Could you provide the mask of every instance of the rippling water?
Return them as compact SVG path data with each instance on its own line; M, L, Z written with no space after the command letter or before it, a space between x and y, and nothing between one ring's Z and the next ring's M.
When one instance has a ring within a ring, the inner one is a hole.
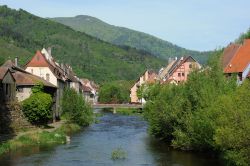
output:
M70 144L53 147L37 147L22 149L4 156L0 158L0 165L7 166L31 166L35 165L42 166L75 166L79 165L94 166L110 166L114 165L121 166L132 166L136 165L145 166L153 166L157 165L162 166L219 166L223 165L218 160L203 154L196 154L188 152L181 152L173 150L163 143L156 140L148 135L146 131L147 129L147 123L142 118L134 116L127 116L115 115L107 112L103 117L100 117L100 123L92 125L81 132L72 136ZM119 160L113 161L111 158L111 152L117 148L121 148L127 152L127 158L123 160Z

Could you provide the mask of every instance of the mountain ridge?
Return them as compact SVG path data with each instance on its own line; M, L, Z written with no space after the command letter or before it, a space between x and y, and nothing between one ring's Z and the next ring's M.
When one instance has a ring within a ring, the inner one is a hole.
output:
M115 80L133 80L137 78L140 73L149 68L158 69L166 64L162 59L156 58L146 52L141 51L128 47L119 47L91 36L82 32L78 32L69 27L56 22L33 15L22 9L17 10L8 8L7 6L0 6L0 40L3 44L3 47L0 47L0 55L6 60L17 56L23 65L24 63L35 54L36 50L40 50L44 47L52 47L52 56L60 63L67 63L72 66L77 75L94 80L99 83Z
M137 49L146 51L156 56L164 59L168 59L170 57L179 57L187 55L190 55L197 59L202 63L204 63L208 60L209 51L205 52L195 51L186 49L172 43L159 38L152 35L127 28L113 25L107 23L97 18L91 16L85 15L78 15L74 17L62 17L48 18L51 20L61 23L81 32L84 32L90 35L111 43L117 45L122 45L133 47Z

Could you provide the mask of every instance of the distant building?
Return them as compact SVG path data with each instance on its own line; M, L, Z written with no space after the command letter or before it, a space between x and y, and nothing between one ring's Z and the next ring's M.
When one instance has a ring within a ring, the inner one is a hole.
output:
M177 84L181 82L185 82L187 80L189 73L196 69L200 69L201 67L201 66L192 56L188 56L186 57L182 57L178 59L176 57L175 59L170 61L166 68L161 69L159 72L159 74L158 79L159 79L161 83L172 83Z
M155 83L157 78L157 74L156 73L152 71L146 70L138 79L135 84L134 84L130 90L130 99L131 103L145 103L145 100L143 98L141 99L138 98L137 94L137 90L144 84L148 84Z
M229 77L232 75L237 75L237 83L240 84L248 77L249 77L250 69L250 39L245 39L243 44L242 45L236 44L231 44L224 50L222 58L223 71L225 75Z
M86 101L87 101L92 104L93 104L97 103L98 99L98 88L99 88L94 82L87 79L82 79L84 78L80 79L82 85L83 95Z

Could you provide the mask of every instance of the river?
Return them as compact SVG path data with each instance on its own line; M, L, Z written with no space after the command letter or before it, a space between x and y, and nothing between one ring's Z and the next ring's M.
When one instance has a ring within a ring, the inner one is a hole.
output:
M151 137L147 133L147 124L141 117L135 116L124 116L110 113L106 113L98 119L101 121L86 128L81 132L72 136L69 144L50 147L42 147L24 148L12 153L4 155L0 159L0 165L5 166L72 166L82 165L86 166L137 166L135 165L144 166L221 166L223 165L219 160L207 155L187 152L182 152L173 150L163 143ZM126 159L116 160L112 160L111 157L112 151L118 148L123 149L127 154Z

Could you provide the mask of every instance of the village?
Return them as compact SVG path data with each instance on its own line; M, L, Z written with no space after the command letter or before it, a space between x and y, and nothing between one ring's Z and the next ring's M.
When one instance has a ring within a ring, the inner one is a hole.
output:
M188 75L195 70L204 70L203 66L191 56L183 57L178 59L177 57L173 59L169 58L168 64L165 68L161 68L158 73L148 70L145 71L142 76L140 76L136 82L130 90L130 95L131 103L139 103L144 104L146 101L142 98L138 98L137 94L137 90L141 87L146 84L153 84L157 83L164 84L173 84L177 85L184 82L188 80ZM235 75L237 78L237 84L240 85L246 78L250 79L250 39L245 39L243 44L235 44L231 43L225 48L222 56L221 61L223 72L226 77L229 77Z
M8 60L0 67L0 76L1 86L0 91L1 95L1 103L7 103L15 101L21 102L30 97L32 87L39 83L43 84L46 92L52 96L53 100L53 121L59 120L61 111L60 102L62 100L63 92L66 87L72 88L78 93L83 95L85 100L89 103L94 104L98 104L98 86L94 82L87 79L77 77L70 65L57 63L51 54L51 48L46 49L44 47L41 51L37 51L30 61L23 67L19 66L17 57L14 61ZM158 73L151 70L146 70L137 80L130 90L130 103L135 104L145 104L146 102L144 98L139 98L137 95L137 91L141 86L149 84L173 84L177 85L186 81L190 73L195 70L204 70L201 64L191 56L185 56L187 57L173 58L169 58L166 68L161 68ZM237 84L240 85L245 79L250 77L250 57L248 53L250 49L250 39L246 39L242 45L238 44L229 44L225 49L223 53L222 60L223 71L226 77L229 77L233 75L237 75Z

